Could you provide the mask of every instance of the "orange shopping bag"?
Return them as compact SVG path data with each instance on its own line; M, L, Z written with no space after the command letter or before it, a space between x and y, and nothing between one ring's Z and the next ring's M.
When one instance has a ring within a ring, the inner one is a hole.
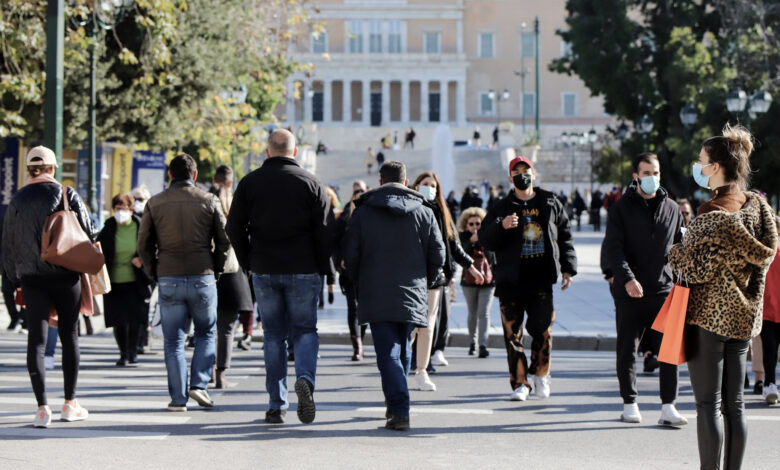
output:
M684 342L684 334L685 322L689 293L689 288L681 286L680 284L675 284L658 314L651 328L662 333L663 337L658 357L659 361L675 365L679 365L686 362Z

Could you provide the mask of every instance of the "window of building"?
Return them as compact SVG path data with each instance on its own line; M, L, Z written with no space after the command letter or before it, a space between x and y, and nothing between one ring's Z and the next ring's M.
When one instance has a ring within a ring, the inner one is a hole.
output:
M377 20L372 20L369 25L370 26L369 43L369 53L382 53L382 22Z
M480 115L485 116L489 116L493 115L493 99L491 99L488 92L483 92L479 94L479 101L480 105L479 107Z
M427 32L424 36L424 49L425 53L432 54L437 54L441 53L441 47L440 40L441 34L437 32Z
M493 33L480 33L478 38L479 46L479 58L495 58L495 42L494 44L495 36Z
M363 34L362 21L358 20L353 20L348 23L348 37L348 51L351 53L363 53Z
M562 93L562 115L565 117L572 117L577 115L577 94L568 92L566 93Z
M388 23L389 28L388 41L388 52L393 53L402 53L402 41L401 22L397 20L393 20Z
M313 53L327 53L327 33L323 32L313 32L311 40L312 45L311 49Z
M525 32L521 34L521 56L524 58L535 58L535 33L529 32Z
M561 57L567 57L571 55L572 53L572 44L566 41L561 41L560 48L560 53Z
M522 97L522 108L523 113L526 117L535 115L535 93L531 93L525 92Z

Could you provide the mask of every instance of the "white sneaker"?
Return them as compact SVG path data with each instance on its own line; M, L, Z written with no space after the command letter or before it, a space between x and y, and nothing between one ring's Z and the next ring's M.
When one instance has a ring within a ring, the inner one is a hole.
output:
M635 402L630 404L624 404L624 410L621 416L621 421L628 423L641 423L641 415L638 406Z
M764 387L764 398L768 404L773 405L778 402L778 390L776 384L772 383Z
M51 421L51 411L48 407L44 407L46 408L37 410L35 416L33 426L36 428L46 428L50 425Z
M414 390L427 391L436 391L436 386L430 379L427 371L424 370L417 373L414 378L415 386Z
M533 376L533 385L535 394L537 398L544 399L549 398L550 394L550 374L543 376Z
M54 357L52 356L44 356L44 366L46 370L50 370L54 369Z
M76 401L75 405L65 404L62 409L61 418L62 421L70 422L86 420L89 414L87 410L79 405Z
M512 394L510 394L510 401L523 401L527 400L530 390L526 385L521 385L520 387L516 388Z
M432 354L431 361L432 365L437 366L448 366L448 362L444 356L443 352L440 350L436 350L433 355Z
M659 425L666 426L677 427L689 424L688 423L687 419L678 413L674 404L663 404L661 417L658 422Z

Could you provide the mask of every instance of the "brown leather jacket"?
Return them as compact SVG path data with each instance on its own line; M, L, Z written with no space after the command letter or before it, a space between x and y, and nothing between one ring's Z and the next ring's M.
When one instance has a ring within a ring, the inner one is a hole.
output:
M138 252L147 271L155 278L171 276L211 274L219 274L223 272L230 244L225 231L226 220L219 203L217 197L198 188L190 181L175 181L163 192L151 198L146 205L138 235Z

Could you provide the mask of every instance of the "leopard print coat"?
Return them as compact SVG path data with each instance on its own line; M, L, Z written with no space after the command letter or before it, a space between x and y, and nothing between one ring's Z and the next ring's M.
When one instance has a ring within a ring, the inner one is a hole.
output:
M686 232L683 242L672 246L668 258L673 271L690 284L690 291L686 322L723 336L739 339L749 339L761 333L763 298L766 272L776 252L778 237L772 209L764 200L754 193L745 193L748 199L742 209L736 212L715 211L704 214L695 219Z

